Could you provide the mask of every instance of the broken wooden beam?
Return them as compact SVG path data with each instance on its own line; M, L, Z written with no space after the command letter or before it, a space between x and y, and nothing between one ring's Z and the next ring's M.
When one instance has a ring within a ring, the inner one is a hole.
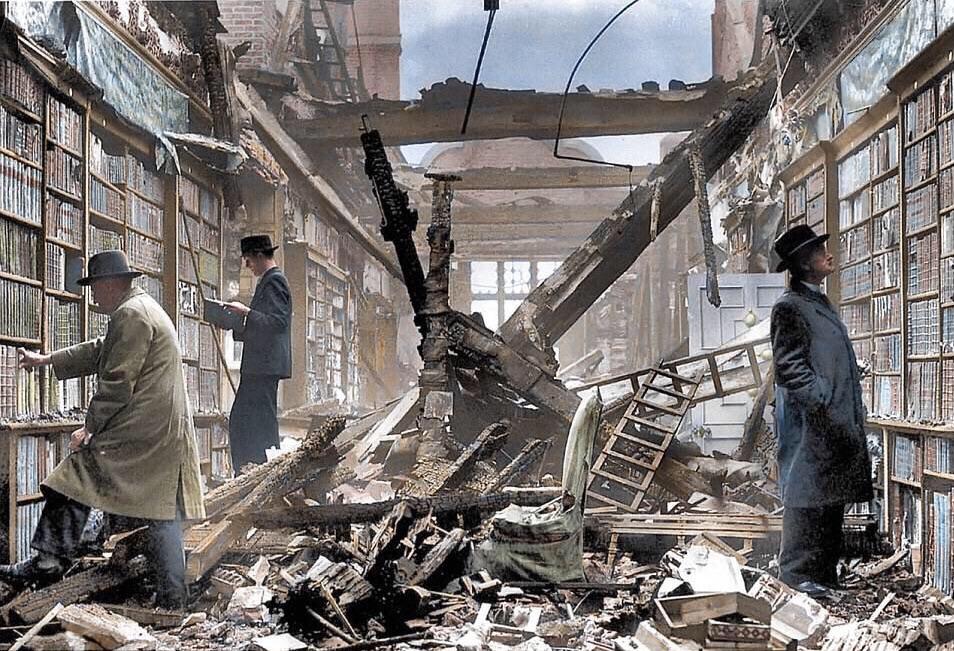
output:
M263 529L298 528L313 526L328 526L346 523L372 522L387 515L401 502L407 503L415 514L424 514L432 510L434 515L476 509L482 512L493 512L512 504L523 506L541 506L560 496L562 491L558 488L543 490L509 490L487 495L465 492L425 498L416 497L400 498L371 503L339 504L265 509L236 516L236 521Z
M538 467L552 444L552 439L541 440L533 439L527 443L505 468L501 471L485 493L499 492L509 485L516 485L530 474L534 469Z

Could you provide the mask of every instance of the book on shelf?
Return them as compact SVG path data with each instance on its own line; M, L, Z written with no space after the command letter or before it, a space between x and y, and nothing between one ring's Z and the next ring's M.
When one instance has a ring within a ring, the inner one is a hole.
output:
M945 380L941 385L942 395L942 417L946 422L954 421L954 382L950 382L950 378L954 377L954 359L944 359L942 365L942 373ZM951 470L952 474L954 474L954 470Z
M0 106L0 147L11 151L18 156L38 165L42 165L42 149L43 135L41 126L35 123L22 120L14 113Z
M839 310L841 318L847 329L850 336L855 336L866 333L871 332L871 305L867 300L859 303L854 303L840 306Z
M872 320L874 329L879 332L894 329L900 328L901 324L901 316L900 293L896 292L895 293L878 296L872 298Z
M154 171L132 154L126 155L128 186L155 203L162 204L164 200L164 183L162 175Z
M195 319L186 317L182 317L179 322L178 331L181 354L183 358L191 360L198 360L200 351L199 332L199 321Z
M46 150L46 173L48 185L70 196L78 199L82 197L83 189L83 164L82 160L61 149L54 148Z
M106 185L95 177L90 177L90 208L95 211L119 222L124 222L126 214L125 208L126 202L124 196L114 189Z
M940 351L940 335L938 302L932 298L927 300L913 301L908 304L907 338L908 354L913 355L937 355Z
M71 202L62 200L54 195L48 194L46 198L47 224L47 236L58 239L78 247L82 247L83 212L82 208Z
M226 303L216 300L207 298L203 302L203 319L208 322L223 329L232 330L241 328L244 318L226 309Z
M64 248L52 243L47 243L47 254L46 259L47 267L46 284L48 288L64 291L66 290L66 252Z
M184 362L182 365L187 396L194 410L199 406L199 370L197 366Z
M948 120L938 125L939 157L939 165L942 166L954 161L954 120Z
M96 134L91 133L89 157L90 170L113 185L123 185L126 181L126 172L125 168L126 158L125 154L110 154L105 148L101 139Z
M902 339L900 334L895 334L891 335L874 337L872 361L873 359L873 370L877 372L901 372L903 357Z
M900 239L900 209L896 207L875 217L872 224L873 250L878 251L894 248L898 246Z
M200 385L199 389L200 393L200 411L205 412L214 412L219 410L219 375L217 371L212 370L200 369Z
M909 187L933 176L937 170L937 138L935 133L906 148L904 158L904 186Z
M142 289L161 305L163 301L163 293L162 280L154 276L145 274L133 279L133 285Z
M843 197L857 190L869 182L871 178L871 157L868 145L866 145L838 163L838 195Z
M874 376L873 381L873 415L889 418L901 418L902 414L901 389L901 376Z
M218 353L216 343L216 334L210 325L202 324L200 328L200 344L199 351L200 367L208 369L215 369L218 365Z
M899 179L897 175L893 175L882 181L872 186L872 212L880 212L890 207L897 205L899 197Z
M89 229L89 254L91 256L106 250L125 250L125 241L122 235L111 230L103 228L90 224Z
M820 167L809 174L806 179L805 183L807 198L811 199L823 193L825 188L825 171L824 167Z
M938 241L937 233L932 231L908 239L907 291L911 294L920 294L938 289L939 272Z
M12 100L19 105L37 116L42 115L43 101L45 95L43 86L40 81L22 66L9 59L2 59L0 63L0 94Z
M232 477L231 458L228 450L219 450L213 449L211 463L211 472L213 477L217 479L229 479Z
M907 412L906 417L911 420L933 420L937 419L936 405L938 362L934 361L913 361L908 363L907 404Z
M898 165L898 129L896 124L875 135L872 139L870 147L870 168L872 177L879 176Z
M843 300L850 300L871 292L872 273L871 272L871 260L866 260L857 264L843 268L840 272L841 295ZM344 320L343 314L335 318L334 329L334 334L339 337L343 336ZM336 303L340 298L343 309L343 296L334 297Z
M5 218L0 217L0 271L36 280L39 280L38 257L38 249L39 235L37 230Z
M934 87L929 87L904 105L905 142L909 142L921 136L934 127L936 122L935 91Z
M872 262L873 284L874 290L882 290L897 287L899 287L900 275L900 249L895 249L873 256Z
M839 259L842 264L849 264L867 256L871 253L870 238L870 226L866 224L859 227L853 228L842 233L839 237L839 247L840 255Z
M199 291L198 286L188 282L181 280L178 283L178 307L179 311L198 316L201 315Z
M41 288L5 279L0 277L0 335L4 336L40 340L40 316L42 296Z
M40 226L42 218L42 171L0 152L0 209L28 222Z
M51 140L76 152L83 152L84 125L83 116L63 102L48 94L47 103L47 134Z
M109 321L109 315L99 312L93 310L89 310L88 315L88 324L89 338L91 339L106 335Z
M38 373L24 370L19 368L19 355L15 346L0 345L0 419L18 419L28 417L36 417L42 412L41 397L41 381Z
M131 266L137 267L151 272L162 273L162 242L128 230L126 235L127 243L126 252Z
M133 194L128 197L127 205L128 209L128 221L129 225L147 234L158 238L162 238L162 231L163 213L162 209Z

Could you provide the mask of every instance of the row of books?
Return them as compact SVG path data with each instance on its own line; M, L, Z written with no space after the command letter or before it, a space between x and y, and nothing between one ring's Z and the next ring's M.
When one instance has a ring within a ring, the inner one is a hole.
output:
M875 256L872 258L873 289L876 291L899 287L900 279L900 250L897 248Z
M896 205L899 200L899 177L895 174L872 186L872 211L876 213Z
M954 214L946 213L940 217L940 255L943 257L954 253Z
M824 167L820 167L808 175L805 184L808 200L817 197L823 193L825 188L825 171Z
M210 461L211 457L211 427L200 427L196 426L194 431L195 431L197 450L200 463L206 463Z
M48 136L51 140L76 152L83 152L84 122L81 114L53 96L48 96L47 105L47 118Z
M916 97L904 105L905 142L910 142L934 128L936 121L935 88L929 87Z
M900 328L901 324L901 316L900 293L896 292L895 293L874 297L872 299L872 324L875 332L882 332Z
M898 166L898 128L896 124L876 134L872 139L870 146L870 171L872 177L876 177Z
M926 522L928 534L925 552L925 575L932 585L944 594L950 594L954 586L952 578L952 531L954 531L954 518L952 518L952 502L954 502L954 490L941 492L928 490L926 497L926 505L927 509Z
M198 411L195 397L199 396L199 368L195 365L183 362L182 367L183 371L186 394L189 398L194 410Z
M134 285L141 288L157 302L161 305L163 293L162 288L162 279L148 275L144 275L134 279Z
M33 534L39 522L43 507L43 501L16 505L16 546L16 558L10 562L17 562L29 559L34 553L31 547Z
M42 292L40 288L9 280L0 278L0 335L5 336L40 340L40 321Z
M907 335L907 346L909 355L937 355L940 351L940 339L938 305L937 301L930 299L910 302L908 306Z
M16 489L18 498L40 494L40 485L46 478L59 461L56 438L49 438L45 436L29 436L25 435L17 437L17 458Z
M199 262L201 279L205 283L217 285L219 281L220 263L219 257L203 250L199 252Z
M45 376L48 381L47 386L48 403L47 408L48 413L56 413L66 415L79 413L85 408L84 391L84 378L74 378L63 380L57 380L53 372L49 372Z
M126 252L128 256L130 265L155 273L162 273L162 244L158 241L131 231L126 231L127 245Z
M202 314L202 303L198 286L181 279L178 284L178 307L179 311L187 314L198 316Z
M788 197L787 206L789 219L805 214L807 201L805 184L801 183L796 185L788 190Z
M922 452L920 440L914 436L907 436L900 433L894 433L894 471L893 476L900 479L917 482L921 482Z
M204 324L200 328L200 339L199 354L200 366L205 369L214 369L218 368L218 355L216 343L216 335L211 326Z
M934 230L921 235L908 238L907 289L909 294L918 294L938 290L939 270L938 245L938 237Z
M855 336L871 332L871 304L867 301L855 303L840 306L839 310L841 318L847 329L850 336Z
M24 416L32 416L39 415L42 411L39 373L26 371L18 368L19 357L15 346L0 345L0 418L7 419L12 419Z
M83 209L74 203L63 200L49 193L46 198L47 236L72 244L78 247L82 247Z
M939 179L939 188L940 192L939 209L944 210L954 206L954 168L948 168L940 172Z
M127 154L127 162L128 186L148 199L160 205L164 203L164 183L162 175L150 169L147 165L131 154Z
M72 300L62 299L55 297L48 297L47 322L47 351L53 351L80 343L82 338L80 302Z
M219 254L220 242L219 244L220 232L219 228L205 222L201 222L196 218L186 215L184 219L185 226L179 230L179 244L184 247L189 247L190 241L193 248L198 249L203 248L215 254Z
M199 359L200 346L199 328L200 322L196 319L184 317L179 320L178 329L178 334L182 359L196 361Z
M938 88L939 115L944 116L954 110L954 73L948 71L939 79Z
M901 334L895 334L875 338L873 345L873 370L877 372L901 372L903 357Z
M840 264L850 264L869 256L871 252L870 231L870 225L866 224L841 233L839 240L839 260Z
M946 307L942 309L941 317L942 327L942 353L950 353L954 352L954 307Z
M67 267L66 250L61 246L51 243L47 243L46 262L46 283L48 288L64 291L66 290Z
M954 258L949 258L941 261L941 284L940 295L941 301L945 303L954 301Z
M942 437L935 437L934 436L926 438L925 468L932 471L949 474L954 474L954 439Z
M872 409L873 415L889 418L901 418L902 414L901 387L901 376L874 376L873 381L873 405Z
M89 310L88 315L88 324L89 338L93 339L98 337L105 336L107 331L109 320L109 316L106 314L92 310Z
M22 120L14 113L0 106L0 147L10 150L16 155L42 166L43 135L41 126L35 123Z
M200 385L198 411L207 413L219 411L220 407L219 400L219 375L217 371L212 370L200 369Z
M890 249L895 247L899 244L900 234L900 211L897 207L881 214L874 218L872 228L872 234L873 240L872 247L874 252Z
M0 217L0 271L32 279L39 280L38 255L38 249L39 235L36 230L11 220Z
M91 133L89 157L89 164L91 171L110 183L118 185L125 184L126 180L125 162L127 158L122 154L111 154L104 148L102 140L95 134Z
M938 126L939 156L939 166L943 167L954 160L954 120L949 120L942 123Z
M0 64L0 94L12 100L29 111L37 115L41 115L43 108L44 88L37 78L20 65L9 59L1 59Z
M825 200L824 196L819 196L809 201L806 210L806 222L815 229L817 224L824 222L825 214Z
M233 473L230 453L228 449L212 450L211 467L211 471L213 478L221 480L231 478Z
M120 222L125 221L125 200L124 196L112 188L106 185L96 178L90 178L90 208L97 212Z
M158 238L162 238L163 212L161 208L133 194L128 197L127 203L128 209L128 222L132 227Z
M838 163L838 191L839 197L844 197L867 184L871 178L871 159L870 146L866 145Z
M867 192L863 192L839 201L839 230L845 230L867 219L871 214L871 205L870 194Z
M870 259L866 261L844 268L840 272L840 283L842 299L847 300L870 293L872 280Z
M42 220L41 209L42 184L43 180L41 171L5 154L0 153L0 210L10 213L24 220L39 226Z
M88 246L90 256L108 250L125 250L125 243L122 235L111 230L103 228L90 224L89 229L89 239Z
M198 284L198 278L195 269L195 265L192 259L190 250L180 246L178 250L178 271L180 279L192 284Z
M82 196L84 181L83 164L82 160L63 150L54 148L47 150L46 163L47 184L79 200Z
M185 210L206 220L215 225L219 224L219 202L217 197L209 190L199 185L188 177L181 177L179 186L180 198Z
M942 390L942 400L941 404L942 412L942 418L949 422L954 421L954 384L951 380L954 376L954 359L946 359L942 361L942 378L945 380L941 382Z
M904 155L904 184L906 188L926 180L934 175L937 170L937 138L935 133L907 148Z

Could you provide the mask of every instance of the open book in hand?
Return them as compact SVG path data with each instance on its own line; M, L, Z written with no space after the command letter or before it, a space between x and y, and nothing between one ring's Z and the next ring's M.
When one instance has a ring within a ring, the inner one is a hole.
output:
M203 318L208 322L223 329L233 330L241 327L243 320L242 316L231 312L226 307L226 303L217 300L209 299L204 299L203 308Z

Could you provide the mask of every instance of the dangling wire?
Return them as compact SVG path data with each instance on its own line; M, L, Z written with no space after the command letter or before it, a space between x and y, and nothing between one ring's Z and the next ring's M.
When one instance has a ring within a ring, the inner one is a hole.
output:
M461 134L465 134L474 101L479 75L489 38L494 19L497 9L490 9L487 23L471 87L461 130Z
M562 130L562 126L569 90L577 70L589 52L595 44L616 20L640 0L632 0L616 13L603 27L590 42L581 55L574 66L568 80L563 94L558 122L556 138L553 153L554 157L559 159L580 161L624 168L633 171L632 165L592 159L568 155L559 154L559 147Z

